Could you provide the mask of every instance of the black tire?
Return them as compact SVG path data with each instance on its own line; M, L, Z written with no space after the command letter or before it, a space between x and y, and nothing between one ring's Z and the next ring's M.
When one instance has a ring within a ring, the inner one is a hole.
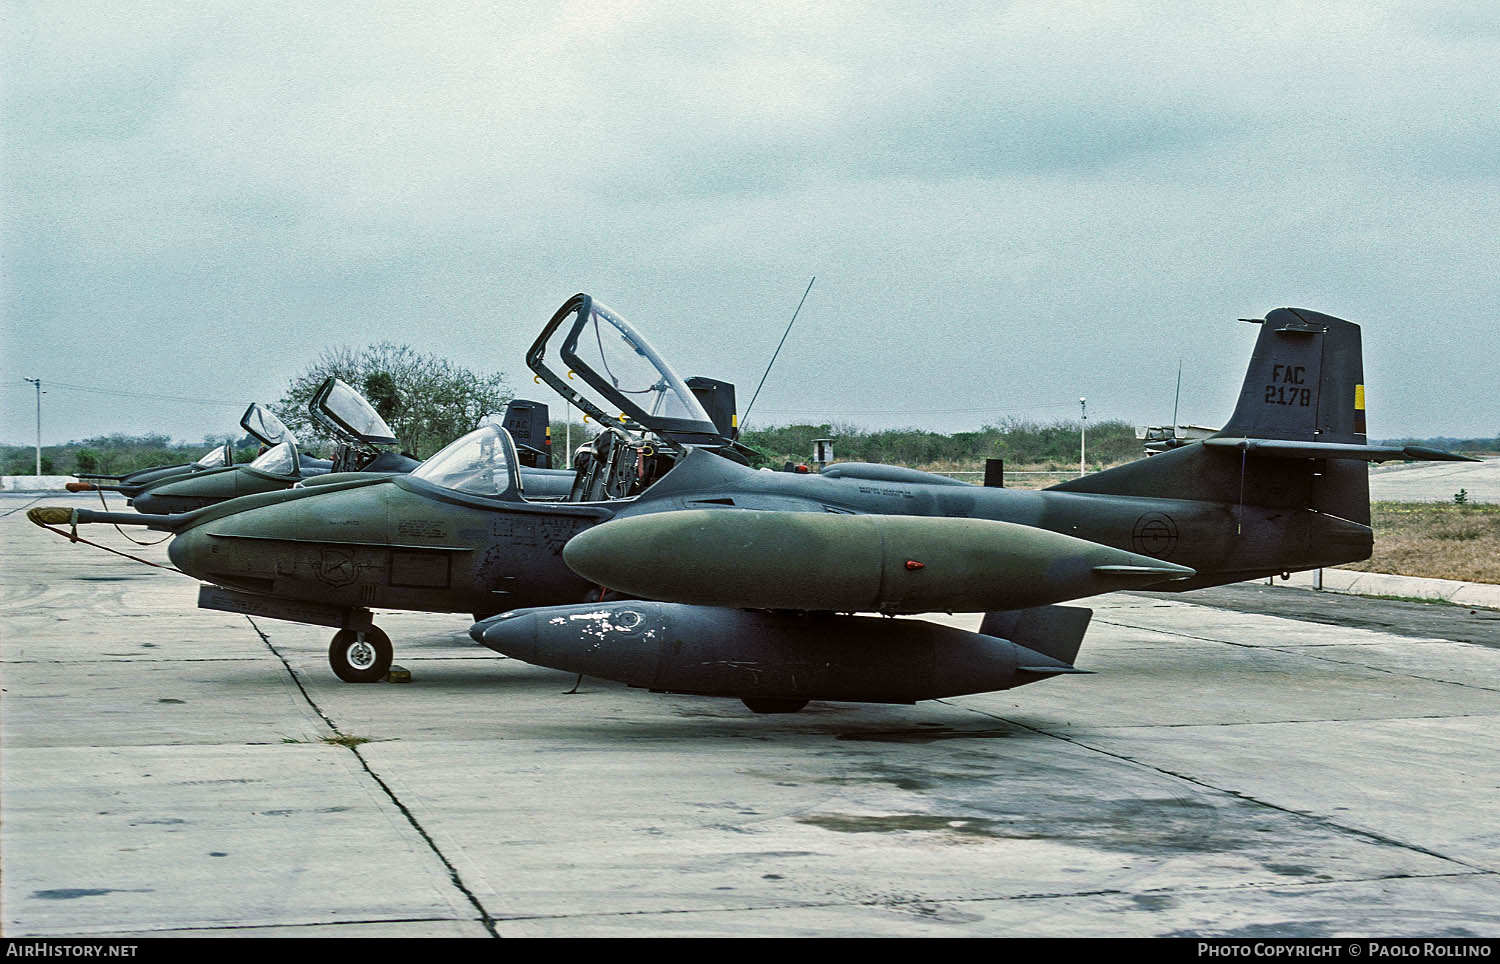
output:
M393 659L393 647L389 637L381 630L373 625L363 632L363 641L355 630L341 630L334 636L329 649L330 664L336 676L346 683L369 683L382 681L388 673Z
M788 713L798 712L808 704L809 700L755 698L742 698L744 705L752 711L759 714Z

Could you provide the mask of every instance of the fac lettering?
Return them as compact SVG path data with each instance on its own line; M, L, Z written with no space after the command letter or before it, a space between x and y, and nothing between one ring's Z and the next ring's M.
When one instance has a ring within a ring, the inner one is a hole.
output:
M1306 366L1294 366L1279 364L1273 364L1273 382L1287 384L1301 385L1305 383Z

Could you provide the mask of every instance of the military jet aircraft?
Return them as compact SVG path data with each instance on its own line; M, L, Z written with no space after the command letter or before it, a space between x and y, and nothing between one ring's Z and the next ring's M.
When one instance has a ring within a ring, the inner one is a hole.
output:
M371 473L408 473L420 462L391 448L397 444L394 434L368 401L339 379L330 376L311 397L308 411L340 441L333 459L315 459L299 451L296 437L269 409L253 404L241 420L242 427L263 444L264 450L252 463L214 471L165 477L126 492L134 509L147 514L184 513L246 495L305 485L367 477ZM571 474L562 472L542 472L535 485L556 492L566 491ZM520 428L532 411L512 415L507 412L511 424ZM545 418L546 406L540 406L541 415Z
M195 462L183 465L156 467L117 477L79 475L80 482L66 484L65 488L71 492L93 491L118 492L132 501L147 491L188 479L212 478L241 467L234 465L232 446L227 444L215 448ZM287 442L295 443L295 437L271 411L258 403L252 403L241 417L240 426L251 436L261 443L262 455L249 465L254 466L272 449ZM310 475L328 471L332 463L302 455L298 466L302 472ZM203 486L202 492L213 492L223 488L221 481ZM278 460L287 459L286 449L276 455ZM165 511L159 505L142 511ZM195 508L207 503L200 502L189 507Z
M227 443L212 448L201 457L193 462L152 466L121 475L114 475L98 473L77 473L75 477L81 481L66 483L65 488L72 492L97 491L125 491L127 487L139 488L168 476L181 476L192 472L233 464L233 446Z
M330 472L334 464L329 460L314 458L299 452L296 437L274 413L260 404L252 404L241 418L241 427L261 443L262 453L246 465L225 465L206 471L157 479L132 491L120 489L129 499L129 504L142 514L182 513L247 494L283 489L301 480Z
M81 483L69 483L65 488L75 492L102 490L107 491L120 491L128 496L135 494L131 489L138 489L169 476L180 476L210 468L217 468L234 464L233 445L225 444L211 449L195 462L145 468L123 475L114 475L95 473L79 473L75 476ZM275 444L290 434L276 416L258 403L253 403L241 418L241 425L266 448ZM119 484L101 486L99 482Z
M182 570L203 580L199 606L337 627L328 657L344 681L378 681L390 665L393 645L373 623L371 608L473 612L475 640L519 659L663 691L738 697L755 711L793 711L812 699L906 702L1007 688L1071 672L1091 611L1054 604L1117 589L1184 590L1364 559L1372 547L1365 462L1393 459L1459 459L1436 450L1367 444L1359 326L1312 311L1279 308L1265 317L1234 415L1213 437L1041 491L976 486L900 467L841 464L817 476L753 470L662 357L633 325L584 293L559 308L527 353L528 366L572 403L605 426L563 500L529 494L509 432L489 424L451 444L410 474L258 495L179 516L138 516L62 508L30 510L37 524L132 521L176 533L169 555ZM914 614L937 611L986 613L980 633L853 613Z

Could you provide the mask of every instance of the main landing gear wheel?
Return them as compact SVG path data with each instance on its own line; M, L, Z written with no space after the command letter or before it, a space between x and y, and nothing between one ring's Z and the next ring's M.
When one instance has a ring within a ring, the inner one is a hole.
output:
M742 698L744 705L752 711L759 714L786 713L798 712L808 704L809 700L755 698Z
M393 647L389 637L381 630L373 625L361 632L349 629L340 630L333 638L329 650L329 660L334 673L344 682L355 683L379 682L388 674L393 658Z

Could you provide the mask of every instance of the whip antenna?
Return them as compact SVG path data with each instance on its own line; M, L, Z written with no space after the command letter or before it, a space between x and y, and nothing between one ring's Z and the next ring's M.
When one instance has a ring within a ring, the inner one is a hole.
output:
M1180 358L1177 375L1176 394L1174 398L1174 406L1171 430L1173 438L1176 436L1176 432L1180 399L1181 378L1182 370L1182 361Z
M813 275L798 305L768 365L746 410L744 418L740 420L741 428L747 420L754 404L775 361L816 279Z

